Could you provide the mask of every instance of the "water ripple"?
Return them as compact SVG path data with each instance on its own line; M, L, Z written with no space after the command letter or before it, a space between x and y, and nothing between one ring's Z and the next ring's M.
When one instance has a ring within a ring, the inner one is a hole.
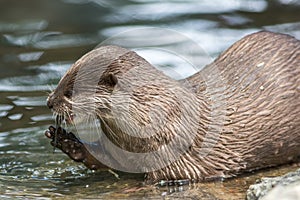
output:
M172 1L172 0L161 2L163 1L150 1L150 2L142 0L143 4L133 4L122 7L118 9L111 15L106 16L105 21L111 21L128 22L137 20L160 20L164 18L171 17L177 17L181 15L200 14L224 13L228 12L239 11L256 12L260 12L264 11L267 7L267 2L263 0L247 0L243 1L231 0L226 1L212 0L206 0L200 1L196 0L182 1Z
M38 31L43 30L48 26L48 22L45 20L25 20L23 21L14 23L0 22L0 32L13 32L30 31Z
M6 39L9 44L19 46L26 46L33 45L38 42L42 40L47 37L55 35L59 35L61 33L59 32L37 32L35 33L22 35L18 34L5 34L3 35L5 39Z
M22 35L16 34L5 34L3 35L9 44L16 46L31 46L38 49L55 49L80 46L94 44L98 42L100 38L98 38L93 35L89 34L90 35L74 34L63 34L60 32L37 32L35 33Z
M18 55L19 60L23 62L35 61L39 60L39 59L43 54L45 52L40 51L38 52L32 52L26 53L22 53Z
M72 62L58 62L56 63L49 63L44 65L27 67L28 70L36 70L40 71L40 73L36 73L36 75L29 75L13 77L9 77L1 79L0 80L0 91L24 91L22 92L29 91L50 91L53 89L50 84L51 82L55 82L56 83L57 81L65 72L70 66Z

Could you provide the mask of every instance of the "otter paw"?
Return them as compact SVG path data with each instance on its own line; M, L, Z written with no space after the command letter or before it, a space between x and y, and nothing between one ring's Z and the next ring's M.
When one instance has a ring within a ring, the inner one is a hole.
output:
M72 159L77 162L81 162L85 159L86 155L86 149L83 144L72 132L68 132L64 129L60 127L56 129L56 128L52 126L51 125L47 131L46 129L45 136L52 140L51 143L52 147L53 146L60 149L61 150L65 153Z

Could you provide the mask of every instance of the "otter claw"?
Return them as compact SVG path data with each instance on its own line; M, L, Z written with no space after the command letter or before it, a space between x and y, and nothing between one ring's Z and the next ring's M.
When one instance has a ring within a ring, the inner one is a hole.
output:
M72 159L76 161L82 161L84 158L85 149L82 142L71 132L68 132L64 129L60 127L56 129L55 127L51 126L50 126L48 130L45 131L45 136L50 139L52 139L53 140L49 143L53 146L60 149L61 150L65 153Z
M77 162L81 162L85 165L90 169L93 169L108 168L100 162L91 155L86 148L84 143L75 136L72 132L68 132L64 129L60 127L56 129L55 127L51 126L50 126L48 130L45 131L45 136L50 139L52 139L50 143L53 146L60 149L60 150L66 154L73 160Z
M54 138L53 137L53 136L49 130L46 130L45 132L45 136L50 139Z
M55 135L55 133L56 129L52 126L51 126L48 128L49 129L45 131L45 136L49 138L50 139L54 139Z
M50 132L53 132L54 133L56 129L55 127L51 126L49 128Z

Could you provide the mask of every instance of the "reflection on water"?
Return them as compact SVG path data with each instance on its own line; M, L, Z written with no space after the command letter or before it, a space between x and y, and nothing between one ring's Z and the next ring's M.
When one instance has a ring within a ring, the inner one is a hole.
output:
M258 173L254 176L247 176L223 182L200 184L184 187L168 187L157 189L152 186L140 188L143 176L120 173L120 180L108 172L93 172L75 163L59 152L52 154L52 148L43 134L48 125L53 124L52 114L45 106L46 95L55 87L60 78L75 60L104 40L121 32L149 26L172 29L190 38L203 48L210 57L215 58L218 54L244 35L263 29L288 33L300 39L299 1L281 0L274 1L260 0L234 0L226 1L206 0L202 1L194 0L170 0L166 1L150 0L128 0L124 1L108 0L64 0L58 1L36 0L21 1L13 0L2 0L0 4L0 136L0 198L63 198L150 198L156 199L166 195L176 198L190 197L206 199L242 199L248 185L254 182L255 178L262 175ZM139 53L161 69L178 69L179 73L184 76L195 72L186 67L182 61L163 52L152 49L143 49ZM132 33L118 40L123 41L133 39L137 41L142 38L152 38L149 46L155 47L155 41L171 47L178 43L177 38L164 37L147 33L141 35ZM209 61L194 58L197 62L198 67L202 67ZM272 170L271 175L283 173L285 169L280 171ZM193 53L188 55L193 58Z
M211 0L196 1L198 0L178 1L173 1L171 0L162 2L160 1L150 1L138 0L135 2L143 4L131 4L120 8L110 15L108 15L107 21L115 19L120 19L124 22L130 22L135 19L144 20L162 20L166 18L171 18L178 17L183 15L200 14L205 14L222 13L238 11L255 12L260 12L265 10L267 6L267 2L262 0L247 0L243 1L229 0L225 1Z

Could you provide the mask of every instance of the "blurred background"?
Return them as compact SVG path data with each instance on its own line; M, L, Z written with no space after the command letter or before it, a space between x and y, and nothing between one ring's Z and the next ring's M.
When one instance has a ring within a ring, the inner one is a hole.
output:
M108 172L92 172L73 162L59 152L52 154L53 150L43 133L46 128L54 122L50 111L45 105L47 95L56 85L61 77L74 61L106 39L134 28L151 27L167 28L179 32L199 44L210 57L214 58L233 43L247 34L261 30L268 30L289 34L300 39L300 0L228 0L224 1L216 0L168 0L162 1L154 0L27 0L0 0L0 198L20 198L24 197L37 198L65 197L69 194L79 198L88 197L103 197L108 194L120 192L120 188L132 186L143 179L138 176L125 175L123 180L118 180ZM151 51L144 54L151 63L163 66L176 67L176 61L167 57L159 56L157 52ZM172 38L158 37L158 41L162 40L167 45L172 45ZM151 37L151 35L127 35L136 39ZM189 69L183 69L183 73L189 74ZM147 195L154 197L154 193L148 192Z

